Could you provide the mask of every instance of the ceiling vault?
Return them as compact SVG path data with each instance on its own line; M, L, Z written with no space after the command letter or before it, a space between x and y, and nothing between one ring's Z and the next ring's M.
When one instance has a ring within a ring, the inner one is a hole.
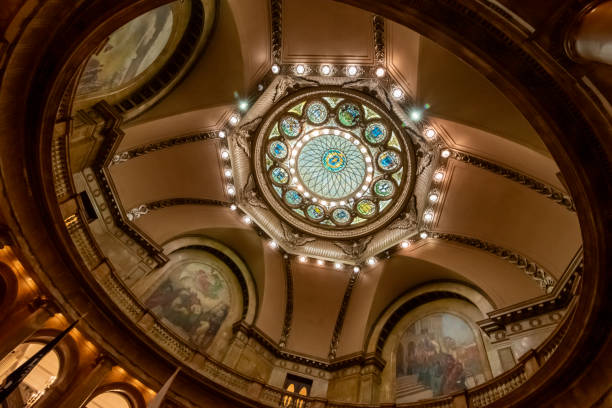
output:
M351 297L352 291L359 277L360 273L361 272L357 271L352 273L346 288L338 315L336 321L330 345L330 348L328 356L329 360L333 360L336 358L337 350L338 345L344 322L349 302Z
M508 261L524 271L529 277L537 282L542 290L548 293L552 292L556 284L555 278L540 265L525 256L514 251L479 239L457 234L438 232L432 232L431 236L433 238L451 242L459 243L473 248L482 250Z
M554 187L516 170L504 166L459 150L453 149L452 151L451 158L464 163L486 170L520 184L541 194L561 205L571 212L576 212L574 202L570 196Z

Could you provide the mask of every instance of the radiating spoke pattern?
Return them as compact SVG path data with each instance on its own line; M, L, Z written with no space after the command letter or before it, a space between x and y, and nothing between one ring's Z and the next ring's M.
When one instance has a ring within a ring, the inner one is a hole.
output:
M337 199L348 196L356 192L362 184L366 175L366 163L364 155L355 145L341 136L326 134L315 138L306 143L299 153L297 160L297 169L304 186L313 193L324 199Z

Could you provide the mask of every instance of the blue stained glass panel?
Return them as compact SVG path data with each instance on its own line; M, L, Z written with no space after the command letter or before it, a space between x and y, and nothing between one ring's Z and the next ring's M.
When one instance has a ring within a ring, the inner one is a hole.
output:
M387 197L392 195L394 191L395 187L394 183L390 181L385 179L382 179L377 181L374 185L374 193L381 197Z
M380 123L377 122L369 124L366 128L365 135L366 140L372 144L378 144L382 142L386 139L387 134L387 130L385 126Z
M281 160L285 159L287 157L288 153L288 149L285 143L282 142L277 140L277 141L272 142L269 147L269 151L270 155L276 159Z
M400 160L398 155L395 151L388 150L381 153L378 157L378 165L382 170L387 171L392 171L396 169L400 166Z
M289 116L282 119L280 123L280 127L285 135L291 138L298 136L301 130L301 125L298 119L291 116Z
M277 167L272 170L271 175L273 181L278 184L284 184L288 183L289 179L289 175L287 171L283 168L281 167Z
M306 211L309 217L313 219L314 220L321 220L325 215L324 209L320 206L319 205L311 204L311 205L307 207Z
M335 222L339 224L346 224L350 222L351 221L351 217L350 212L343 208L338 208L332 211L332 217Z
M285 194L285 200L289 205L293 206L297 206L301 204L303 200L302 196L296 191L294 190L288 190Z
M319 102L313 102L308 106L307 111L307 117L312 123L319 124L323 123L327 118L328 114L327 109L323 103Z
M359 122L361 114L357 105L350 103L346 103L341 106L338 111L338 118L341 123L346 126L353 126Z

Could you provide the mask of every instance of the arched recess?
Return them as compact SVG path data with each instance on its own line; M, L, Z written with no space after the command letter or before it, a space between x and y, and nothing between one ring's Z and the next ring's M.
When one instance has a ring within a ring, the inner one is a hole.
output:
M370 353L381 352L390 333L402 318L413 309L429 302L440 299L459 299L468 302L476 307L481 314L482 319L487 317L486 313L493 311L494 307L490 300L480 292L474 288L461 283L453 282L437 282L424 285L405 294L391 303L379 317L368 335L366 351Z
M10 314L17 300L19 286L17 278L12 268L0 261L0 321L4 321L5 317Z
M205 350L209 354L219 357L232 336L232 326L240 321L249 325L253 323L257 309L257 291L247 266L237 254L222 244L209 238L194 236L186 236L170 241L164 247L164 251L170 260L163 266L155 270L136 284L134 289L136 294L152 312L181 337L198 349Z
M114 393L119 394L129 402L131 408L146 408L146 402L140 390L130 383L122 382L114 382L112 383L106 384L96 389L85 406L89 406L88 404L101 394L110 393Z

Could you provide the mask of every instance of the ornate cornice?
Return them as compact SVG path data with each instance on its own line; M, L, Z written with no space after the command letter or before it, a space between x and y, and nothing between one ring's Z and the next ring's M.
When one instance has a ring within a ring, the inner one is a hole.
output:
M271 43L272 55L275 62L278 63L280 62L282 54L282 0L271 0Z
M293 279L291 265L291 258L287 254L283 254L283 265L285 273L286 287L286 298L285 313L281 335L278 348L283 349L286 347L288 338L289 337L292 323L293 307Z
M384 19L377 15L373 17L374 43L375 59L378 64L383 64L385 60L385 54L384 31L385 30Z
M491 172L523 185L543 195L566 208L569 211L575 212L575 206L571 197L554 187L546 184L518 171L487 160L461 151L453 150L451 157L455 160L466 163Z
M152 143L137 147L114 155L110 164L112 165L124 162L130 159L154 152L169 148L188 143L192 143L214 139L218 139L217 132L210 131L208 132L200 132L190 135L173 138L156 143Z
M330 345L330 348L328 356L329 360L334 360L336 357L337 349L345 318L349 302L351 297L352 291L359 277L360 273L358 272L352 272L348 284L345 291L341 305L334 328Z
M151 211L157 210L169 207L183 205L192 205L215 206L229 207L231 203L224 201L212 199L192 198L184 198L181 197L177 198L173 198L154 201L143 204L126 211L127 217L131 221L149 213Z
M437 239L458 243L478 249L483 250L491 254L499 257L515 265L526 273L529 277L537 282L542 290L546 293L551 293L555 286L556 282L552 275L545 270L542 266L522 255L516 252L487 242L479 239L456 234L437 232L432 232L431 237Z

